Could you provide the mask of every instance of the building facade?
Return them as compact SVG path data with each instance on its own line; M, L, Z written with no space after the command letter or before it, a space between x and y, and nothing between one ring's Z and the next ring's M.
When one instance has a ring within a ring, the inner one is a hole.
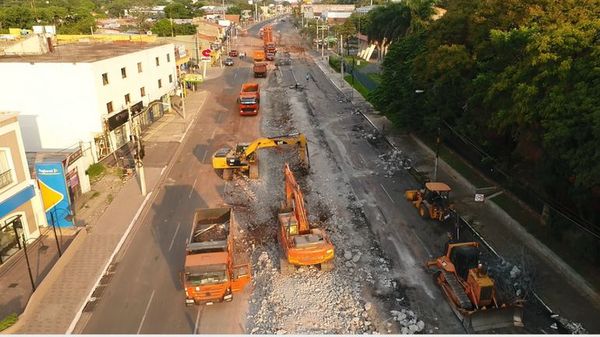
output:
M0 71L4 76L0 77L0 110L19 112L19 119L27 151L59 151L83 143L89 143L93 149L94 161L101 160L126 144L134 128L144 128L160 117L170 106L169 94L173 93L177 86L176 62L173 44L153 44L121 41L110 43L74 43L51 48L51 52L41 55L0 56Z
M26 242L39 236L39 227L47 225L39 190L35 181L31 179L18 120L17 114L0 113L0 265L16 252L22 248L24 236Z

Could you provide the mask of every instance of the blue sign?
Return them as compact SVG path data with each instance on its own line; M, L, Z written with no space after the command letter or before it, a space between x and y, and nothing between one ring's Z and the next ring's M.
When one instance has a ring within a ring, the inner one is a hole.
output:
M63 166L61 162L56 163L46 162L35 164L36 175L38 180L42 199L48 223L60 227L71 227L75 224L66 218L71 215L70 201Z

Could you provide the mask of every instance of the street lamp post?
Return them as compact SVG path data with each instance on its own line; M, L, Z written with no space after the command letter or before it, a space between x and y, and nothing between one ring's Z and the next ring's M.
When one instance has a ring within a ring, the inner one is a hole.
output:
M57 235L56 229L55 218L55 214L52 212L50 212L51 219L53 231L55 238L56 243L59 256L60 258L62 255L62 253Z
M21 215L17 215L9 222L5 221L5 225L11 224L16 235L16 239L19 246L21 249L21 244L24 251L24 255L25 255L28 273L32 288L32 292L35 292L36 288L32 273L31 268L30 262L28 257L26 240L23 232L20 238L18 234L17 228L23 228L21 220Z

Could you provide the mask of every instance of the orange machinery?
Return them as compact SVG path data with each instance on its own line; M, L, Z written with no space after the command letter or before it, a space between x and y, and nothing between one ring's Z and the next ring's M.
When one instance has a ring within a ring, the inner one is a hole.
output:
M269 25L264 27L263 37L262 35L264 46L264 50L266 54L270 54L272 59L276 53L277 49L276 51L275 43L273 39L272 26Z
M305 207L303 195L287 162L284 167L285 185L285 201L283 206L278 215L279 224L278 239L284 256L280 260L280 270L282 274L289 274L295 271L296 266L320 265L322 271L329 271L333 269L334 247L323 229L313 228L309 224Z
M233 298L233 294L242 290L251 279L249 264L239 264L241 258L234 247L235 241L233 232L235 223L231 207L213 208L199 209L195 211L191 234L187 242L184 270L181 275L183 285L185 292L185 305L200 304L212 304L216 302L230 302Z
M247 116L252 116L257 114L259 110L260 102L260 92L258 83L243 83L241 89L240 94L238 99L240 115Z
M495 282L488 274L486 270L480 262L479 244L475 242L464 242L460 243L447 243L445 255L428 262L426 266L437 269L434 276L434 280L441 288L453 310L468 331L484 331L515 326L523 327L523 321L522 304L517 302L511 305L500 303L497 298Z

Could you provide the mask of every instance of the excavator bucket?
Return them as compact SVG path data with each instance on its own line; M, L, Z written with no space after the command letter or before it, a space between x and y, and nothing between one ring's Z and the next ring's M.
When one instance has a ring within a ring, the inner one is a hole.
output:
M478 332L503 328L512 327L523 327L523 314L522 307L518 306L507 306L502 308L488 309L476 311L464 318L463 324L469 329L475 332Z

